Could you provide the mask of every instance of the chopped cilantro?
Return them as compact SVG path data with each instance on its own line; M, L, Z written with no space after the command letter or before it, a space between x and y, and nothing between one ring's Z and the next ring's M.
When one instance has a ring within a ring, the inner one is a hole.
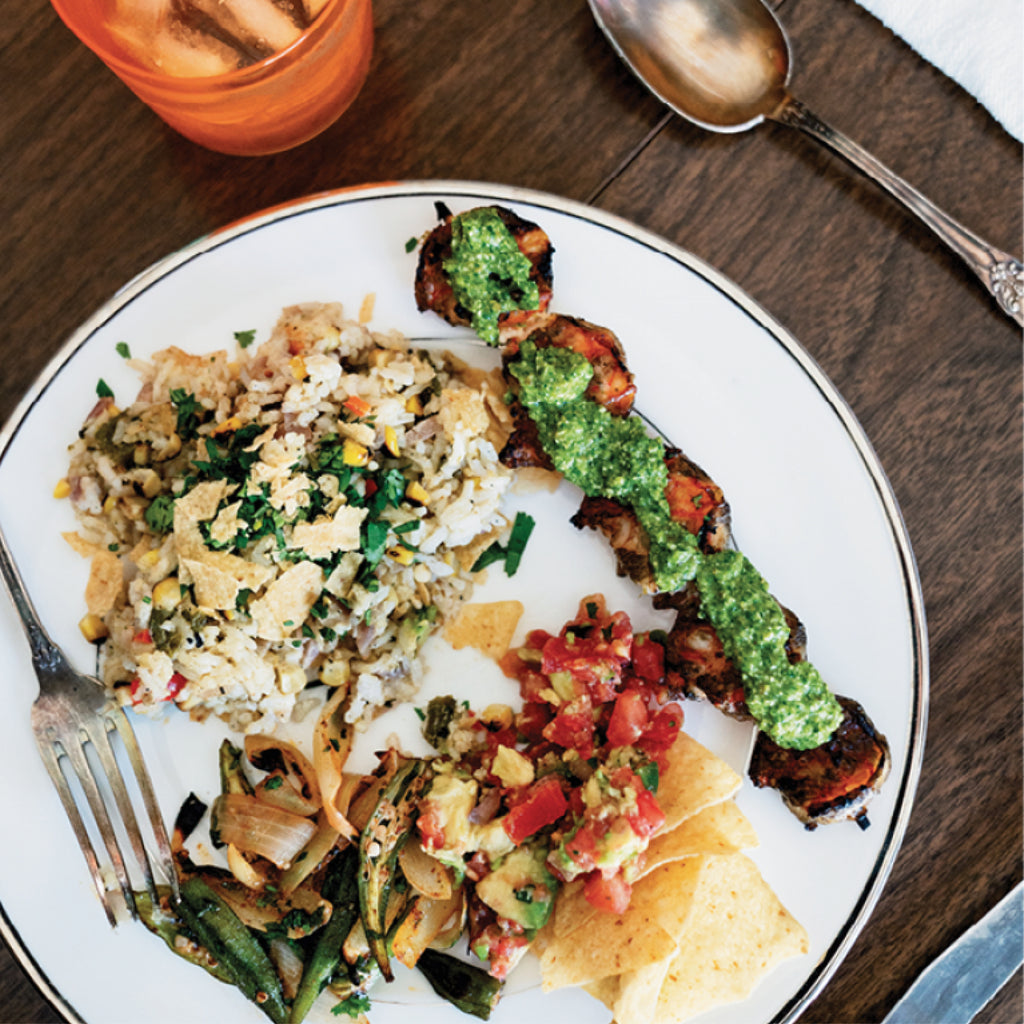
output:
M96 393L99 398L113 398L114 396L112 389L109 386L101 377L96 384Z
M503 547L497 542L492 544L480 554L470 571L477 572L498 561L504 561L506 574L510 577L514 575L519 567L524 549L535 525L535 520L524 512L518 512L514 521L507 547Z
M509 539L505 565L506 574L510 577L514 576L519 566L525 547L535 525L535 520L530 516L522 512L518 512L514 521L512 530Z
M396 535L400 535L417 529L421 521L413 519L393 527L393 529Z
M256 331L253 329L241 331L234 331L234 337L242 349L244 349L251 345L255 339Z
M203 410L196 400L195 395L180 388L170 390L170 398L177 411L177 432L184 441L192 440L197 436L198 428L202 421L201 414Z
M370 998L366 995L357 993L336 1004L330 1012L334 1015L346 1014L354 1019L368 1012L371 1008Z
M418 239L415 237L411 237L406 241L405 245L405 249L406 253L410 253L414 251L418 244Z
M121 341L116 344L115 349L119 356L125 359L130 359L131 355L130 348L126 342Z
M375 568L384 556L389 528L388 524L382 521L366 519L361 526L362 539L361 547L363 555L369 568Z
M277 775L267 778L264 784L264 788L267 790L274 790L278 789L282 786L284 781L283 776Z

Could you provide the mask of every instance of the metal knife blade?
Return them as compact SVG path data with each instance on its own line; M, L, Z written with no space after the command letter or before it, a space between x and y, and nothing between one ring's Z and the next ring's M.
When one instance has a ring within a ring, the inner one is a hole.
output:
M968 1024L1021 965L1024 957L1024 882L1019 884L927 967L885 1017L883 1024Z

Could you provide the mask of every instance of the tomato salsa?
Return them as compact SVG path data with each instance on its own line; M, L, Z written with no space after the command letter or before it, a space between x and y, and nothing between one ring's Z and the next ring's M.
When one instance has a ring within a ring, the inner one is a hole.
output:
M494 705L479 713L457 707L452 697L433 700L425 716L425 735L441 752L433 762L434 782L420 808L418 827L421 846L471 883L468 911L470 947L498 978L504 978L550 915L559 886L580 878L587 901L601 910L620 914L629 903L631 887L650 839L665 820L657 799L658 777L683 723L682 707L667 700L664 645L657 633L634 632L627 614L608 611L601 596L584 598L577 614L557 635L536 629L502 660L503 671L519 683L522 709Z

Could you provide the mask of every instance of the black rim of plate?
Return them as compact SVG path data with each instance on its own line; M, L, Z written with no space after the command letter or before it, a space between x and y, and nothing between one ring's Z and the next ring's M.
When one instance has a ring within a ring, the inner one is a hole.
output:
M151 286L197 258L265 227L332 207L395 198L422 197L430 200L451 198L524 204L577 218L664 256L698 275L768 333L799 367L842 424L871 479L895 544L907 603L912 640L913 701L906 758L900 778L889 781L897 786L894 811L868 879L845 923L806 980L769 1023L790 1024L822 990L845 957L879 899L905 833L920 772L928 710L929 668L923 594L907 530L893 490L869 439L845 400L807 351L787 330L729 279L707 263L673 243L626 220L577 201L529 189L480 182L429 180L352 187L321 193L260 211L200 238L153 264L126 284L70 336L16 408L0 434L0 462L26 417L67 363L109 319L145 294ZM87 1024L55 987L21 940L17 928L0 905L0 932L32 982L70 1024Z

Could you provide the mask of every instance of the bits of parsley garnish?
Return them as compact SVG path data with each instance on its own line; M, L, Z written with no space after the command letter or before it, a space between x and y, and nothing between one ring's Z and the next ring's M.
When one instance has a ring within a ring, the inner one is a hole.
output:
M170 390L170 399L176 410L177 416L176 430L183 441L188 441L193 439L197 436L198 428L202 422L205 412L197 401L194 395L182 388Z
M114 393L104 379L100 378L97 382L96 391L97 396L101 398L114 398Z
M125 359L131 359L131 354L129 346L126 342L122 341L116 344L115 349L118 355Z
M256 333L254 329L249 330L235 331L234 336L240 347L244 349L248 347L254 342Z
M535 525L535 520L526 513L518 512L514 521L507 546L502 546L499 542L495 542L482 552L470 571L477 572L496 562L504 561L505 572L509 577L514 576L519 567L526 545Z

